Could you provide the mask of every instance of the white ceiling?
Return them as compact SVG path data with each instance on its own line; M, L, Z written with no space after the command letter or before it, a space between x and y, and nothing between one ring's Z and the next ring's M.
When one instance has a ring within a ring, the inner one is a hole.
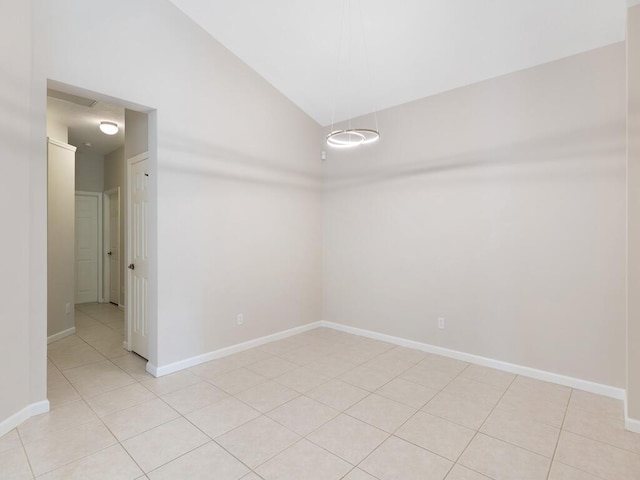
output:
M68 126L69 130L69 138L68 143L77 147L79 153L92 153L104 155L113 151L124 144L124 108L101 102L97 102L94 106L88 107L49 96L47 100L47 114L49 118ZM117 123L120 128L116 135L106 135L99 130L100 121L109 121ZM92 144L90 148L85 146L86 141Z
M621 41L625 38L626 0L352 0L352 25L348 30L352 37L352 68L347 70L346 54L338 61L342 0L170 0L179 8L323 126L331 123L333 104L337 103L336 120L371 112ZM364 28L371 75L366 74L361 24ZM336 86L336 71L344 82ZM362 24L359 12L360 3L363 7Z

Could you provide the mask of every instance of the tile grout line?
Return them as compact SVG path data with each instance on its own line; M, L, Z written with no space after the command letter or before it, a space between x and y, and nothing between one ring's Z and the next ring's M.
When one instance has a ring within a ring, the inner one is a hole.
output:
M96 416L96 417L100 422L109 432L115 440L116 442L115 444L105 448L89 454L78 459L57 468L61 468L72 463L79 461L83 459L112 447L112 446L117 445L121 447L122 449L146 477L146 473L144 470L132 456L129 452L124 446L120 440L113 432L109 427L104 421L103 419L87 401L85 396L78 392L77 392L82 400L87 406ZM127 384L126 386L115 388L117 389L109 390L97 394L93 396L95 396L114 391L120 388L124 388L128 386ZM69 383L75 390L75 386L70 382ZM134 379L136 383L141 384L135 379ZM118 368L118 365L113 364ZM125 409L118 411L123 411L127 409ZM137 404L133 406L141 405ZM117 413L116 411L111 413ZM131 406L127 408L132 408ZM141 385L143 388L145 387ZM155 397L158 398L160 397ZM145 402L140 402L143 403ZM145 432L140 432L143 433Z
M24 442L20 433L17 427L16 426L15 430L21 445L23 454L27 460L27 463L29 467L32 477L32 478L36 478L35 472L33 468L32 463L28 456Z
M391 433L384 431L387 435L385 439L371 452L355 466L348 461L336 454L315 443L311 440L308 437L328 423L335 419L339 415L343 414L372 427L381 430L376 426L371 424L349 414L345 412L357 403L361 402L375 393L379 395L378 391L385 386L397 379L400 379L402 375L410 369L423 363L427 359L430 354L416 363L407 361L407 363L412 364L398 373L396 373L381 369L378 369L393 376L390 380L372 391L365 389L363 390L367 391L367 395L350 406L343 410L334 409L331 405L326 405L323 403L308 396L309 392L324 385L332 380L341 381L356 388L363 388L340 378L347 373L361 367L368 368L374 371L378 371L376 369L366 364L400 347L393 346L377 353L363 362L359 363L355 363L351 360L335 355L340 349L354 347L358 345L362 345L362 341L352 344L340 345L335 349L329 350L320 357L310 362L301 365L286 358L281 357L282 354L274 354L258 347L260 350L274 358L278 358L295 364L297 367L289 371L294 371L297 369L305 368L310 366L325 359L331 358L354 364L354 366L336 376L328 375L324 375L329 379L316 386L303 392L300 392L286 385L281 383L273 377L264 376L266 380L250 387L242 390L233 394L229 394L229 397L233 398L238 401L257 411L259 415L253 419L249 420L249 421L237 426L230 430L218 436L217 438L245 425L256 418L263 416L277 423L291 432L291 429L285 425L270 417L268 414L274 410L290 402L303 396L306 398L319 403L335 410L338 413L330 419L315 428L310 432L305 435L301 435L300 438L288 446L274 454L264 461L259 465L255 467L256 469L276 456L280 455L284 451L303 440L306 440L321 449L353 466L343 477L343 478L356 469L371 455L383 444L388 441L391 437L396 436L396 433L408 422L413 418L428 404L439 394L443 392L452 382L459 378L464 378L474 383L489 385L496 387L494 384L482 381L472 377L468 377L464 375L464 372L468 370L470 364L468 364L445 385L440 390L431 388L431 390L438 392L420 407L416 409L410 405L406 405L393 399L381 395L382 397L411 409L415 409L414 413L412 414ZM259 411L246 402L245 402L236 396L241 393L262 384L270 381L294 391L297 395L297 396L265 412ZM157 395L155 392L151 391L157 398L159 398L167 405L178 414L178 417L139 433L133 437L140 435L179 418L183 418L190 424L203 433L204 435L243 465L248 468L250 472L256 472L255 468L251 468L221 445L213 438L208 435L197 426L190 421L185 415L175 409L164 400L161 395ZM473 441L478 435L483 427L489 419L508 391L516 380L519 375L515 375L507 387L502 393L497 401L478 428L476 429L474 434L461 453L453 463L447 474L448 475L456 464L458 464L459 459ZM555 459L560 439L562 432L569 430L564 430L565 421L568 414L569 404L574 389L571 389L569 400L565 409L563 419L554 450L549 469L547 473L547 479L550 474L552 464ZM77 337L81 340L107 360L113 365L134 379L134 383L130 384L128 385L138 384L149 390L149 389L142 385L142 381L135 377L118 365L114 363L112 359L103 354L81 337ZM95 412L92 407L88 405L87 398L91 398L93 396L88 396L86 397L77 391L74 384L70 382L61 370L60 371L53 361L49 359L53 364L54 367L58 369L68 383L93 412ZM214 378L223 375L233 373L233 372L243 368L253 372L253 371L250 366L260 362L258 361L241 365L228 371L215 376ZM596 440L580 434L574 434L590 440L594 440L602 444L633 454L636 453L627 449ZM103 421L101 416L97 416L100 421L115 439L117 443L124 449L134 462L139 467L137 463L122 444L115 436ZM540 456L540 454L523 447L490 435L488 436L516 447L535 454ZM404 441L426 451L450 461L451 460L428 449L407 440L401 439ZM313 337L309 343L312 343L316 341L323 343L326 341L330 341L330 337L326 337L322 335L313 336ZM202 445L196 447L169 461L164 464L153 469L153 471L183 456L188 454L201 447ZM207 378L194 373L190 372L197 377L199 381L212 385L217 388L219 388ZM32 468L21 437L18 433L24 452L33 474L33 470ZM95 394L99 395L117 390L121 388L125 388L129 385L124 386L120 387ZM454 422L438 415L433 415L455 425L460 425L456 422ZM89 314L85 314L108 328L110 327ZM408 381L407 382L427 388L425 385L405 379L402 380ZM293 351L305 348L305 345L290 350ZM176 391L180 391L189 386L175 390ZM228 393L224 389L220 389L226 394ZM131 408L140 404L137 404L126 408ZM402 358L398 358L399 362L404 360ZM66 465L73 463L78 460L74 460L74 462L70 462ZM90 362L88 365L98 362ZM209 406L218 402L212 402ZM146 472L140 468L144 473L146 476ZM439 368L434 370L442 371ZM254 372L259 375L263 375L257 372ZM86 366L84 364L78 367ZM540 423L542 423L546 425L545 421ZM469 428L466 425L462 427ZM542 455L544 458L550 458ZM117 359L121 357L113 357ZM430 414L428 411L424 413ZM293 432L298 436L297 432ZM95 453L87 455L87 456L95 454ZM283 375L287 373L288 372L284 372ZM122 356L126 356L126 352L125 354ZM190 371L192 369L186 369Z
M90 409L99 421L105 428L110 434L116 442L116 443L104 448L88 454L81 457L58 467L46 473L62 468L73 463L78 462L88 457L103 451L116 445L120 446L120 447L134 463L138 467L146 478L146 473L144 470L132 456L128 450L124 446L122 441L118 438L104 421L103 419L87 401L87 399L93 396L85 396L76 389L74 384L65 376L65 378L80 397L80 401L84 402L86 406ZM104 391L97 394L93 395L94 396L101 395L107 393L132 385L136 383L141 385L143 388L147 388L140 384L142 383L134 378L121 368L117 365L111 361L111 359L105 357L105 360L108 360L112 365L125 373L131 377L134 381L134 383L113 389ZM145 402L140 403L112 413L116 413L139 405ZM87 364L71 368L79 368L99 362L92 362ZM87 342L81 337L77 337L88 345L95 350L96 349ZM156 396L156 398L161 398L155 394L155 392L150 392ZM99 321L95 318L88 314L86 314L97 321ZM145 433L151 429L144 431L139 434ZM160 425L163 425L170 422L165 422ZM64 374L59 368L60 373ZM81 425L83 425L90 422L86 422ZM100 360L100 362L104 361L104 360ZM134 435L133 438L138 435ZM98 353L102 355L99 351ZM168 406L172 408L169 404Z
M301 435L288 427L277 420L267 415L268 412L260 412L261 416L264 416L272 421L273 421L287 430L301 437L298 440L282 450L271 456L255 467L257 468L263 465L273 458L294 445L301 442L303 440L307 441L319 448L325 451L329 454L343 461L352 466L352 467L345 475L345 476L358 467L347 460L332 452L328 450L324 447L315 443L310 439L308 437L315 432L342 414L343 414L363 423L373 428L375 428L389 435L387 437L381 444L393 435L385 431L380 429L377 427L347 414L346 411L341 411L307 396L306 393L327 383L332 380L336 379L341 380L338 378L348 372L360 367L363 364L355 364L353 368L347 370L339 375L335 377L331 377L327 382L324 382L317 386L313 387L305 392L300 392L294 389L275 380L276 377L271 378L267 381L271 380L277 383L298 393L299 395L268 411L270 412L287 404L292 402L300 397L304 397L310 400L320 403L320 404L330 408L338 413L332 417L328 420L315 428L311 431L305 435ZM220 435L221 436L242 427L251 421L255 420L255 418L236 427L231 430ZM391 350L396 347L391 348L386 350L368 360L365 361L365 363ZM318 361L322 361L319 359L306 364L297 368L303 368ZM353 404L360 402L375 392L368 391L368 395L357 402ZM232 396L238 400L246 404L245 402L235 396L238 394L243 392L239 392ZM334 358L331 353L325 355L325 357ZM338 359L349 363L353 363L346 360L338 358ZM360 388L360 387L353 385L348 382L344 382L350 385ZM398 377L397 374L393 379L389 380L389 382ZM253 408L251 405L247 404L249 407ZM253 468L251 472L256 472ZM409 369L412 367L408 367L405 371ZM213 440L218 444L218 441Z
M573 396L574 389L572 388L569 395L563 417L558 434L558 438L557 438L556 442L549 466L546 478L548 480L551 473L551 469L552 469L555 458L562 434L564 425L571 401L571 397Z
M418 409L399 426L391 433L385 431L385 433L389 433L388 437L382 442L355 466L358 467L365 461L375 452L386 442L391 438L394 437L396 432L401 428L423 408L434 398L437 394L436 395L423 404L424 405ZM457 378L458 378L461 373L468 368L469 364L468 364L455 376L444 386L437 392L440 393L452 382ZM450 462L452 461L445 457L422 447L414 444L411 442L406 442L412 444L419 448L420 448L428 452L438 456ZM454 461L451 466L443 478L444 478L448 475L455 464ZM342 412L349 416L358 420L363 421L357 418L349 415L346 411ZM363 398L360 402L366 398L368 398L374 392L370 392L370 393L367 397ZM366 422L365 423L376 428L379 428ZM399 437L395 437L401 440L407 441ZM421 361L413 366L417 365L423 361ZM399 376L394 378L400 378ZM400 403L399 401L395 403ZM370 473L365 470L367 473ZM413 367L408 367L411 368Z
M458 463L463 454L464 454L475 439L481 433L480 431L487 421L491 416L499 404L518 377L518 375L514 375L514 376L509 384L488 414L483 421L476 430L476 431L465 447L459 455L451 468L452 470L455 465L459 465L482 475L484 474L466 466Z

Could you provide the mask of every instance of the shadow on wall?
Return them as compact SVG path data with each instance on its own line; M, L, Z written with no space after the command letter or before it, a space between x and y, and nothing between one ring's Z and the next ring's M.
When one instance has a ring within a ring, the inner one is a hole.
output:
M29 134L24 129L24 124L31 121L29 108L19 101L22 99L12 93L25 88L19 79L14 76L12 72L0 68L0 111L13 121L9 122L5 122L0 130L0 143L8 149L10 149L24 146L25 134Z
M542 162L564 162L625 156L624 126L617 121L595 128L578 130L547 138L540 138L530 141L506 145L502 147L462 153L454 155L430 158L427 154L422 162L404 163L400 161L395 165L372 167L362 167L366 161L359 158L366 153L359 154L357 170L353 169L346 173L329 174L325 178L325 191L329 192L361 187L390 181L453 171L498 166L520 166L540 164ZM345 160L346 155L341 154L333 157L332 161L337 162ZM379 155L378 152L372 152L370 156ZM617 168L621 165L615 164L611 168ZM428 144L423 149L428 150Z
M197 175L206 175L232 181L245 182L306 190L318 190L321 186L320 158L319 149L316 156L313 152L307 156L308 169L290 168L271 158L265 158L252 156L240 151L226 148L194 138L180 137L168 134L163 136L162 142L159 146L162 169L178 173ZM294 159L299 163L299 159Z

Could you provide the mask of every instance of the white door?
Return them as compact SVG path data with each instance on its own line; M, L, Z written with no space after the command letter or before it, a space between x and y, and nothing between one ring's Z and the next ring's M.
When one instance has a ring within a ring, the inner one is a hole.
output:
M112 190L105 192L105 256L104 260L105 264L105 300L119 306L120 302L120 210L119 187Z
M148 218L148 177L147 173L148 155L143 154L128 160L128 273L127 310L130 348L144 358L148 358L148 252L147 248Z
M75 303L97 302L99 298L99 239L100 201L99 194L84 193L78 192L75 198Z

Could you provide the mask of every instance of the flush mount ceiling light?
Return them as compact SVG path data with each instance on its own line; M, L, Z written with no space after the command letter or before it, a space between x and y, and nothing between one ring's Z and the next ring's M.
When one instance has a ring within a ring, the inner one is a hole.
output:
M336 101L334 100L331 129L325 140L329 146L340 148L351 148L377 141L380 137L377 118L377 112L374 108L373 114L376 128L361 128L352 126L351 107L349 103L349 118L347 128L341 129L334 129L334 124L336 108ZM339 45L337 54L338 58L336 64L336 93L342 85L338 85L338 79L341 61L340 54L344 47L346 50L347 78L342 81L349 98L362 88L350 89L354 82L348 77L352 77L352 51L353 47L351 26L352 0L344 0L343 3ZM364 62L370 85L371 78L364 32L364 24L360 0L357 0L360 27ZM345 27L345 19L347 24ZM356 90L354 92L348 90Z
M116 123L107 121L101 121L99 127L100 129L104 134L109 135L114 135L118 133L119 129L118 125Z

